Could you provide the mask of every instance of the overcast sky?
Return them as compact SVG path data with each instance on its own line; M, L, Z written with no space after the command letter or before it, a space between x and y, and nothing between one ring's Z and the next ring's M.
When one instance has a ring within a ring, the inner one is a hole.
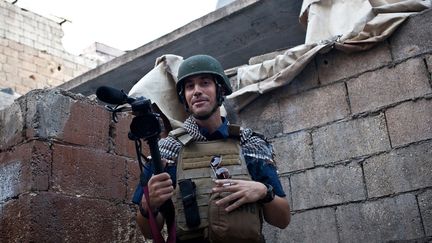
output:
M70 21L62 24L64 33L63 44L66 50L75 54L80 54L82 50L89 46L94 42L99 42L121 50L133 50L186 24L215 10L217 4L217 0L102 0L19 0L14 4L31 11L60 21L59 17L64 18Z

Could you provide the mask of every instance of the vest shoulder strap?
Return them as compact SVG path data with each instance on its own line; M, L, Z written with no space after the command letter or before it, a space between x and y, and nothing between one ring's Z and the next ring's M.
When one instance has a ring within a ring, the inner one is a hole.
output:
M169 135L175 138L181 143L184 145L186 145L190 143L193 139L187 132L183 127L179 127L181 128L178 128L169 132ZM229 137L236 139L239 139L240 137L241 128L240 125L237 125L232 124L228 125L228 131Z
M187 130L182 127L181 127L179 128L178 128L169 132L169 135L177 139L182 145L186 145L190 143L191 142L193 138L187 132Z
M233 124L229 124L231 125L228 125L228 132L230 137L232 138L239 139L240 137L241 128L240 125Z

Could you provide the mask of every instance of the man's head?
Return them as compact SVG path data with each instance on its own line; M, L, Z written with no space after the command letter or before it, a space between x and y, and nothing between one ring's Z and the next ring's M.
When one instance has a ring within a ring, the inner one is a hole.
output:
M199 119L206 119L212 115L222 103L225 95L228 95L232 93L231 85L228 78L225 74L221 64L213 57L206 55L195 55L184 60L182 64L180 65L178 73L178 81L176 85L177 91L181 102L185 105L186 109Z

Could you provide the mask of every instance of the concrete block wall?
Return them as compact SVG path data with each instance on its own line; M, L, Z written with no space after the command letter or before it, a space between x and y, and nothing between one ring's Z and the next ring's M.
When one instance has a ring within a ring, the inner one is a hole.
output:
M54 87L63 83L95 67L98 62L79 56L75 56L65 51L62 45L63 30L59 24L51 20L21 8L4 0L0 0L0 88L11 88L18 94L23 95L33 89Z
M84 97L57 90L35 90L20 98L9 107L0 112L0 188L0 242L145 242L135 222L136 207L130 203L139 175L139 168L135 159L134 143L127 138L131 116L121 115L118 124L110 122L110 115L103 107Z
M432 32L432 10L408 19L388 40L365 52L348 54L333 50L329 53L320 55L289 85L264 95L237 114L237 122L262 132L274 142L279 172L292 208L292 222L286 230L278 230L266 225L265 229L268 242L376 242L399 241L428 242L432 240L432 44L430 36ZM257 62L261 57L255 57L250 61ZM264 55L261 61L270 57Z

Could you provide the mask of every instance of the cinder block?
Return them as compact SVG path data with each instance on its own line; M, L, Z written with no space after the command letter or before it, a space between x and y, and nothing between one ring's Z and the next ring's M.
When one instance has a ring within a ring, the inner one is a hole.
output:
M386 195L420 189L432 186L432 172L431 168L432 160L432 142L427 142L417 145L412 145L408 147L391 151L391 152L372 157L366 160L364 164L364 169L365 179L369 197L378 197Z
M432 236L432 190L427 190L427 191L419 195L418 198L420 210L421 215L426 234L426 236Z
M60 95L58 91L40 90L35 90L28 93L25 97L25 104L27 109L26 114L26 123L27 127L26 134L27 138L57 138L61 136L66 121L70 114L70 107L72 102L71 98Z
M313 88L318 87L319 84L318 79L318 74L317 69L315 64L315 60L312 60L302 71L302 72L295 77L289 84L284 86L277 89L277 95L280 97L286 97L294 95Z
M27 124L26 136L29 138L40 138L60 140L69 143L108 150L109 132L109 114L102 107L97 105L82 97L75 96L69 93L58 90L36 90L29 93L25 96L27 108L26 124Z
M282 127L280 115L279 106L277 100L273 97L274 93L270 92L261 96L242 110L238 115L239 121L240 119L242 127L248 127L254 130L263 134L268 137L273 137L277 134L282 132Z
M392 68L385 68L372 72L364 74L359 77L347 82L349 98L351 104L353 114L376 110L388 105L408 99L425 96L424 95L432 92L429 82L427 70L426 69L423 60L418 58L416 59L411 59Z
M419 100L415 102L406 102L399 105L386 111L386 119L392 146L398 146L422 140L432 138L432 100Z
M118 118L118 123L113 123L110 129L112 129L111 136L113 140L114 150L117 154L122 155L133 158L136 158L136 154L135 145L134 141L133 141L128 138L128 134L130 130L130 126L133 116L124 114L119 114ZM143 153L149 156L149 150L146 142L143 142Z
M7 242L13 242L17 241L22 242L143 242L143 237L138 236L139 229L135 223L134 216L135 212L128 205L106 200L71 197L56 193L44 192L23 195L16 200L8 202L3 208L4 218L1 223L0 233L1 239Z
M60 139L71 143L95 148L99 148L107 150L109 138L109 129L110 113L106 111L103 107L90 102L87 100L77 100L70 106L70 114L62 129L62 135Z
M344 118L349 115L349 109L346 97L346 90L344 84L335 84L305 92L295 96L280 100L280 105L281 119L283 121L283 132L288 133L321 125Z
M279 178L282 185L284 191L286 195L286 199L287 199L291 208L292 208L292 201L291 188L289 178L288 176L280 175L280 177Z
M275 157L279 172L284 173L311 168L315 165L313 164L312 149L312 142L311 135L305 131L296 133L274 139L273 145L275 151L276 157Z
M423 237L423 232L416 200L414 195L408 194L395 197L383 199L359 204L351 204L337 207L336 212L339 232L340 242L388 242L394 240L408 240Z
M8 58L12 58L16 59L19 58L19 51L12 48L5 48L3 52L3 55L7 56ZM9 42L12 43L14 42Z
M23 63L22 61L21 68L22 68L31 72L36 72L37 68L37 66L33 63L28 62L24 61Z
M391 44L391 49L393 57L397 61L401 60L432 51L432 40L429 35L432 33L432 25L430 24L432 21L432 11L428 10L421 14L411 16L406 22L397 29L389 39Z
M25 136L22 134L25 130L24 125L24 118L25 114L23 114L23 110L19 102L14 102L8 107L0 111L0 150L4 150L10 147L23 141Z
M287 229L280 232L278 238L278 242L338 242L338 238L336 222L335 211L333 208L321 208L323 209L311 210L292 215L290 224Z
M388 44L384 42L371 49L366 51L350 53L345 53L337 50L333 50L326 54L322 55L317 55L317 59L318 73L321 84L326 84L358 75L370 70L373 70L386 65L392 61Z
M1 202L27 192L32 191L48 190L52 159L50 145L47 143L40 141L32 141L27 143L18 145L7 151L0 153L0 202Z
M426 61L428 68L429 73L432 75L432 55L428 55L426 58Z
M293 210L300 210L317 207L332 205L365 199L365 191L362 176L362 171L359 165L352 164L350 165L340 165L333 167L324 168L320 167L312 170L308 170L303 173L291 175L291 186L293 202L292 206Z
M126 159L106 152L101 150L97 150L89 148L67 146L56 144L53 147L52 180L51 188L56 191L65 193L69 195L92 197L108 199L113 199L124 200L126 196Z
M385 120L383 115L379 115L374 117L370 117L332 124L318 129L312 133L313 144L314 148L314 156L316 164L325 164L371 154L383 151L390 149L390 142L389 142L386 130Z
M136 188L140 181L140 170L139 165L137 160L128 160L126 161L127 177L126 175L127 182L126 180L127 190L126 201L131 201Z
M265 242L279 242L278 240L278 236L282 230L269 224L264 221L263 226L262 232L264 236L265 240Z

